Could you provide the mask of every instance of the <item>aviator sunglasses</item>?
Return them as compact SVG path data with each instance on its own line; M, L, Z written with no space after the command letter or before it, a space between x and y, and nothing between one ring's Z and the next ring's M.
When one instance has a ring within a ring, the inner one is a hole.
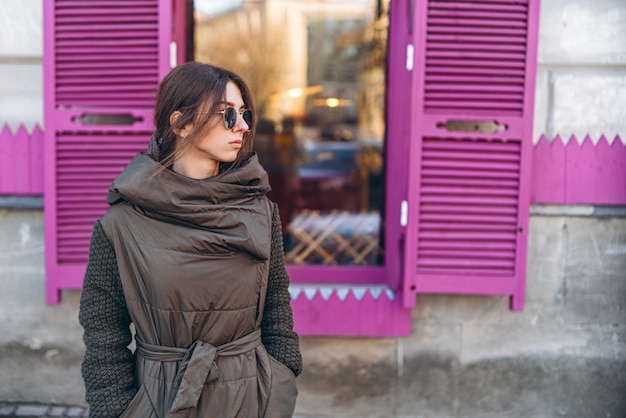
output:
M238 111L233 107L229 106L224 109L217 112L223 115L224 123L227 129L231 129L235 126L237 119L237 114L240 114L248 126L249 131L252 125L252 111L249 109L243 109Z

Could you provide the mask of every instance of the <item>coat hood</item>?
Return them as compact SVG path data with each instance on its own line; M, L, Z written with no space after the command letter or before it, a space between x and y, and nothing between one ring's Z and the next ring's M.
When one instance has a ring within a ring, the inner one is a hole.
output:
M122 202L128 202L149 218L174 224L204 229L223 237L223 246L248 253L253 256L264 260L269 259L271 239L271 214L266 195L270 189L268 175L259 162L256 154L252 152L242 165L220 176L203 179L188 178L162 166L158 161L158 148L153 137L147 153L138 153L111 185L106 202L112 205Z

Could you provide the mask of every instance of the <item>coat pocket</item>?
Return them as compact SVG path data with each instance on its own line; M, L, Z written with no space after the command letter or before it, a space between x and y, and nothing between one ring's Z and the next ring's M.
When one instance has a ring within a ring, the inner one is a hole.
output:
M271 384L264 416L266 418L285 418L292 417L295 410L296 401L298 394L295 375L290 369L268 354L270 360L271 374Z
M152 402L147 392L145 385L141 385L138 391L128 406L120 416L119 418L158 418L158 414L156 412Z

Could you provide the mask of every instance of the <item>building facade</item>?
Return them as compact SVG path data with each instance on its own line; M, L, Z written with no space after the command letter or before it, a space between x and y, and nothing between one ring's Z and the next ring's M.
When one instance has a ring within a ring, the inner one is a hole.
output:
M620 202L586 201L532 200L532 159L542 136L599 140L603 133L609 142L624 132L624 46L626 13L621 2L494 2L490 7L478 2L425 2L392 2L246 2L229 11L195 11L192 28L195 48L189 48L189 13L178 3L142 2L149 19L130 28L156 40L148 58L156 70L126 75L126 84L153 83L175 62L192 58L219 62L263 75L253 81L266 124L256 140L275 188L289 194L274 196L285 209L286 244L296 321L302 335L306 366L298 412L311 415L370 416L555 416L562 412L583 417L585 411L620 412L626 407L617 397L592 391L582 397L576 384L597 375L609 378L611 394L624 389L624 379L610 368L624 363L624 232ZM118 130L114 140L141 150L149 133L149 103L140 86L130 100L89 81L71 79L75 55L88 48L71 31L82 28L86 11L75 14L60 2L28 3L28 12L8 1L3 27L8 35L19 21L24 35L2 45L1 71L14 80L5 87L28 102L0 102L10 126L43 124L47 165L45 226L47 301L57 303L60 289L79 289L90 225L101 208L93 184L80 186L85 167L92 167L103 189L126 155L108 156L103 177L85 144L110 146L114 128L101 115L130 114L137 122ZM109 61L92 57L93 65L108 74L119 74L119 64L106 71ZM240 54L214 55L233 46L245 45ZM72 144L81 144L77 165L71 162ZM143 46L131 45L127 54L143 55ZM546 334L560 336L560 343L552 347ZM596 309L603 299L608 306L601 315ZM464 178L480 180L457 187ZM266 50L250 42L261 38ZM388 338L345 339L356 336ZM57 20L42 24L52 14ZM600 240L595 249L585 245Z

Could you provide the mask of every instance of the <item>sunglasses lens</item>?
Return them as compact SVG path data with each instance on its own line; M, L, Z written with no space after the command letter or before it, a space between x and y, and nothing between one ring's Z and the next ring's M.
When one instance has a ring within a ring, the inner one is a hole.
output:
M237 117L237 111L232 107L227 107L224 111L224 122L226 126L227 129L231 129L235 126Z
M252 111L247 109L248 110L244 110L243 115L242 114L244 120L250 129L252 128Z
M223 110L224 122L227 129L232 129L235 125L237 121L238 112L234 107L228 107ZM252 126L252 111L247 109L243 111L242 116L249 128Z

